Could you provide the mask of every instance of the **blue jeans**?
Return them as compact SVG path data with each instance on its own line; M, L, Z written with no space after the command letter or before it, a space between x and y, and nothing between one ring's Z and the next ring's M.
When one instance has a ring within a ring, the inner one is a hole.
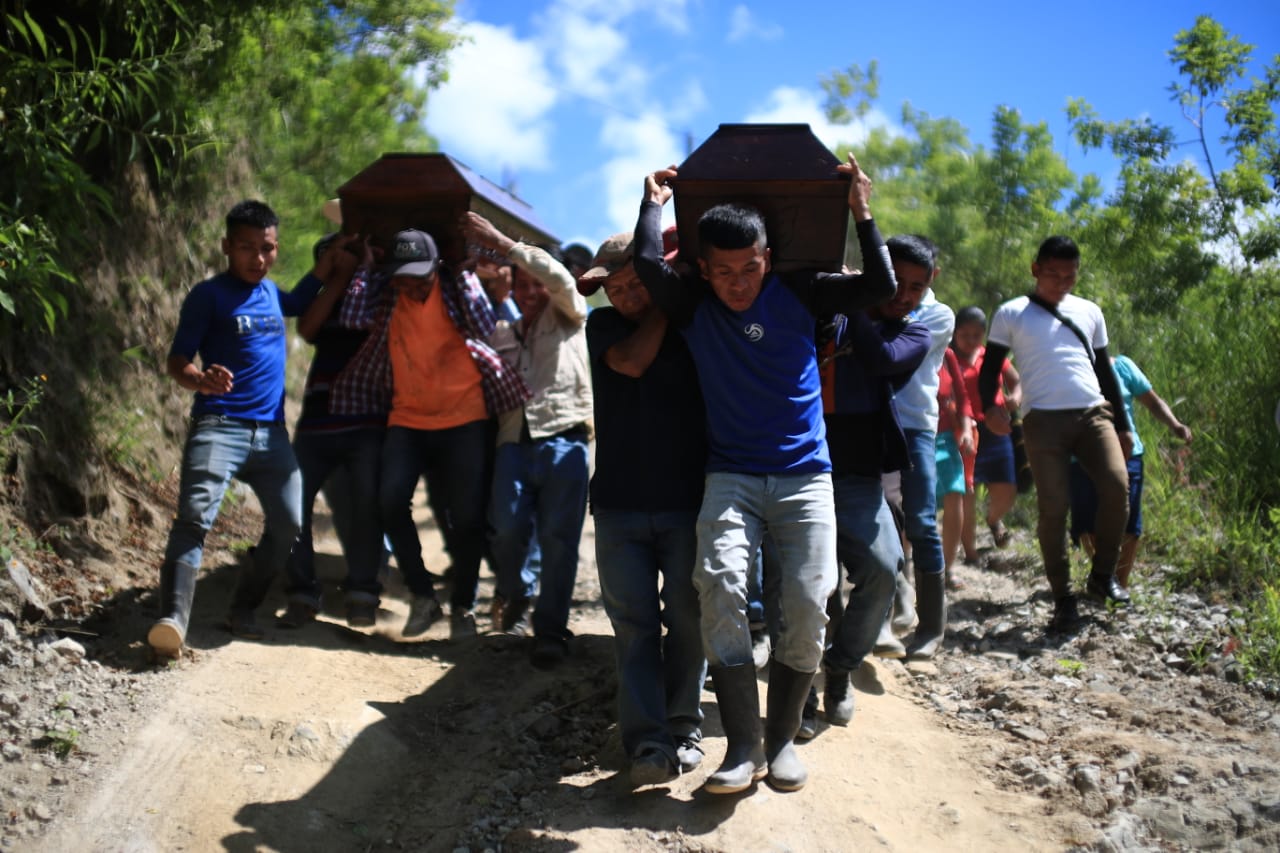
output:
M414 494L420 477L425 476L431 507L453 565L452 612L461 613L474 607L481 558L484 547L484 465L486 421L478 420L455 427L436 430L423 430L394 426L388 428L382 450L380 498L382 521L407 587L414 596L434 596L433 575L425 568L417 526L412 515Z
M253 610L263 602L276 573L285 566L301 527L301 477L285 426L281 423L243 421L219 415L204 415L193 419L184 449L177 513L170 531L164 558L167 565L184 564L197 569L201 566L204 540L217 515L227 487L233 477L251 486L264 512L264 530L252 557L242 573L233 596L232 610Z
M905 433L911 467L901 472L902 509L905 517L905 534L912 547L912 555L915 571L927 574L939 574L945 570L941 539L937 528L936 487L936 435L934 431L907 429Z
M841 475L834 478L838 557L852 586L846 606L837 592L832 601L832 622L828 629L829 646L823 664L829 669L848 672L857 669L872 649L892 603L896 585L896 576L904 560L900 537L879 478L854 475Z
M703 647L711 666L733 666L752 663L752 652L748 618L747 579L767 529L776 550L780 630L774 658L797 672L816 673L823 654L827 599L836 587L836 527L830 474L759 475L715 472L708 474L704 498L697 522L698 556L693 579L699 591Z
M695 512L642 513L644 512L595 512L596 556L603 602L613 628L618 678L618 712L622 741L627 754L634 757L647 748L658 748L676 762L675 737L700 738L701 711L700 698L706 667L700 640L698 596L691 579L696 555Z
M510 601L527 600L539 592L532 622L535 635L566 639L570 636L567 626L572 593L578 565L578 553L586 506L588 479L588 446L584 432L574 432L541 439L500 445L496 454L492 495L489 510L492 554L495 562L497 594ZM536 528L541 564L540 578L533 573L537 565L527 560Z
M331 475L336 473L340 476L346 498L344 524L339 533L348 573L343 586L349 599L377 602L381 589L378 577L382 548L381 520L378 508L380 459L384 433L381 426L344 432L298 431L294 441L294 451L302 477L302 531L289 563L287 593L291 601L300 601L319 611L321 603L321 587L315 575L312 523L315 498Z

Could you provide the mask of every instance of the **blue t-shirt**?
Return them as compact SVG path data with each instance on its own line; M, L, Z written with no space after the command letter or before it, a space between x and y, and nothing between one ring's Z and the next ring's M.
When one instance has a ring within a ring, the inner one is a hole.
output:
M1123 355L1118 355L1111 361L1117 378L1126 416L1128 420L1133 441L1133 448L1131 456L1136 457L1143 455L1144 447L1137 432L1133 406L1134 399L1152 390L1152 385L1146 376L1131 359Z
M694 360L705 401L709 440L708 471L757 474L796 474L830 472L831 466L827 445L815 341L816 318L859 311L890 298L897 287L888 253L872 220L860 221L856 226L866 272L833 274L812 269L767 274L757 297L745 312L732 311L715 296L708 281L692 271L687 279L664 262L660 227L661 205L644 200L635 232L635 270L654 300L684 336Z
M197 355L203 368L219 363L231 372L233 388L225 395L195 394L191 415L219 414L239 419L284 422L284 389L286 346L284 317L301 315L323 284L311 274L304 277L292 292L283 292L268 278L253 286L225 272L197 284L184 299L169 356L179 355L195 362Z
M766 276L758 297L745 312L735 312L714 297L701 300L689 325L681 329L700 374L714 373L716 380L703 382L710 441L708 472L761 473L813 473L830 471L814 338L816 319L775 273Z

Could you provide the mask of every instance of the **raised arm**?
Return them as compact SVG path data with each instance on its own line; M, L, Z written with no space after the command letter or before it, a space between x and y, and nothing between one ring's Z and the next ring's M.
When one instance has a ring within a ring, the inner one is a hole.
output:
M850 315L885 301L894 295L897 285L888 251L872 217L869 202L873 183L858 164L854 155L849 152L847 163L838 165L838 171L851 176L848 198L848 206L853 219L862 255L864 269L862 273L842 274L820 273L810 277L808 282L791 277L784 278L817 317L824 317L839 313Z
M686 281L664 261L661 231L661 208L671 197L673 192L667 182L676 175L676 168L670 167L647 175L645 179L645 190L635 231L635 244L634 267L641 281L649 292L654 303L676 327L688 325L699 302L706 291L693 282Z
M339 289L345 287L354 272L357 262L355 256L346 248L360 239L358 235L341 235L330 243L310 271L289 291L278 290L278 299L282 315L302 317L312 305L323 287L336 285ZM321 318L321 322L328 316L327 312Z
M347 248L360 240L359 235L345 235L332 241L318 260L311 274L322 281L324 287L298 318L297 332L308 342L313 342L335 307L345 294L355 275L357 259ZM282 294L282 310L284 301Z
M588 311L586 301L577 290L571 273L562 264L541 248L513 240L499 230L483 217L473 212L467 212L463 216L461 224L464 234L471 240L505 256L544 285L550 298L550 306L565 318L578 325L585 323Z

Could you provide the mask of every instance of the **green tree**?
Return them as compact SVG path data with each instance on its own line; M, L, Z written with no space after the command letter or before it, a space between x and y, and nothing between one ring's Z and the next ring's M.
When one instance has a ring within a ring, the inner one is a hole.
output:
M1249 275L1259 265L1280 258L1280 219L1275 212L1276 193L1280 188L1280 134L1276 127L1275 107L1280 98L1280 57L1274 57L1258 77L1249 78L1254 47L1229 34L1211 16L1201 15L1192 28L1178 32L1169 55L1180 77L1168 87L1195 133L1209 192L1176 160L1175 129L1146 120L1103 121L1086 101L1074 98L1066 108L1076 141L1086 150L1107 146L1125 164L1125 182L1139 184L1139 191L1152 190L1163 198L1177 198L1176 209L1164 213L1176 216L1186 204L1199 206L1194 218L1203 219L1205 242L1225 241L1225 257ZM1220 162L1210 143L1215 140L1225 146L1229 163ZM1192 270L1203 270L1203 263L1190 263ZM1185 242L1185 236L1170 238Z
M992 146L989 150L973 143L964 127L954 119L933 117L907 103L901 109L902 134L872 127L858 155L876 180L875 211L885 233L913 232L925 234L941 247L947 302L958 305L974 302L990 307L1025 288L1030 259L1038 242L1051 232L1067 227L1075 209L1087 207L1097 195L1096 182L1080 183L1054 148L1046 124L1026 124L1016 110L1001 106L993 113ZM823 79L827 116L838 123L867 116L878 91L879 77L873 62L864 73L856 64Z
M443 59L456 39L444 27L452 13L452 3L429 0L365 0L358 2L308 4L256 10L228 39L229 49L218 72L218 84L206 109L209 135L216 143L206 154L249 166L241 192L259 195L282 216L282 253L273 276L288 286L311 266L311 245L330 225L320 217L321 206L349 178L386 151L431 150L436 145L421 126L428 88L443 79ZM205 162L205 175L217 173Z

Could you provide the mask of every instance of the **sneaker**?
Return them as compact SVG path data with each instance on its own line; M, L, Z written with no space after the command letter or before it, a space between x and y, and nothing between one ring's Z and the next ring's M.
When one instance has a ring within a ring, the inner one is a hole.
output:
M288 602L285 612L277 617L277 626L286 629L300 629L315 621L317 614L317 609L303 601L294 600Z
M660 750L655 748L648 748L632 759L630 770L630 783L635 787L666 783L678 778L680 771L674 762Z
M450 641L458 641L468 639L476 636L477 632L475 615L473 611L469 609L451 613L450 620Z
M241 639L254 640L261 640L266 635L257 622L255 613L251 610L232 610L227 619L227 626L233 636Z
M757 671L762 671L769 666L772 650L770 637L767 631L763 629L751 631L753 663Z
M677 758L681 772L688 772L697 768L705 755L698 739L692 735L675 736Z
M405 637L415 637L424 634L442 614L441 607L435 596L414 596L410 606L409 614L401 633Z
M378 603L369 601L352 601L347 604L346 611L346 617L347 625L352 628L360 628L375 627L377 619Z
M1056 600L1054 613L1047 627L1048 632L1059 633L1069 632L1078 627L1081 621L1078 610L1077 598L1072 594Z
M530 655L531 664L536 668L542 670L554 669L564 660L568 653L568 643L566 639L548 636L536 637Z
M809 740L816 736L817 730L818 695L814 687L810 686L809 693L802 710L801 719L795 738L799 740Z

